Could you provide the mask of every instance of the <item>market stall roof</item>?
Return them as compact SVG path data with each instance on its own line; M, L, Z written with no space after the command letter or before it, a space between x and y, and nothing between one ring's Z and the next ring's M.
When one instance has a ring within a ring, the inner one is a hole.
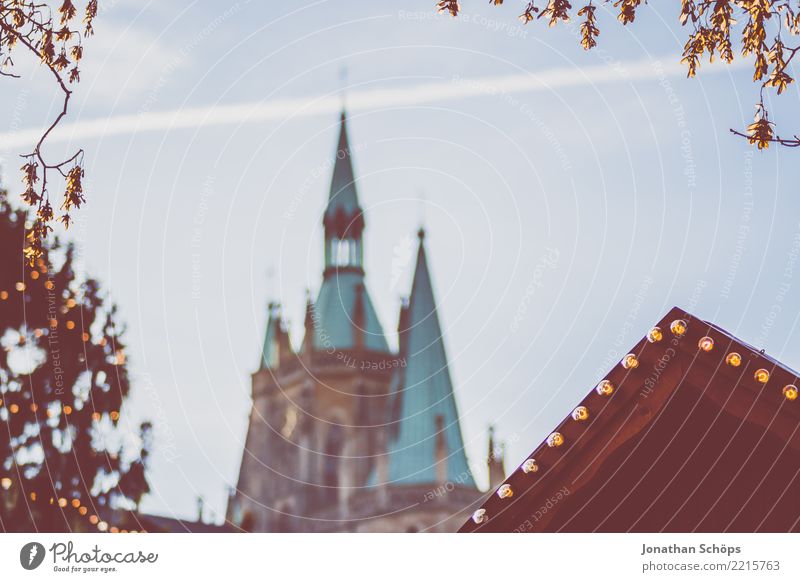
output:
M800 530L800 404L797 373L711 323L705 322L675 307L601 380L496 491L492 491L478 511L462 527L460 531L509 532L783 532Z

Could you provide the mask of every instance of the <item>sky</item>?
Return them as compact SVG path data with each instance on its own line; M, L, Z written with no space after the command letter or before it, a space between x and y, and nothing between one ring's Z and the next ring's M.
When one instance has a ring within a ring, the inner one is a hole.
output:
M152 490L142 509L165 515L194 517L198 495L206 499L206 520L222 520L228 487L235 486L246 431L251 373L256 369L269 300L281 300L296 344L301 340L305 289L318 290L322 271L321 215L327 195L341 103L346 102L358 190L366 213L365 256L368 288L385 330L396 329L399 300L409 292L414 253L405 252L421 224L427 229L426 243L470 464L484 486L487 428L494 423L510 470L527 456L647 330L676 304L800 370L800 284L793 279L800 246L799 152L787 149L757 150L728 132L751 121L757 92L747 60L730 66L704 63L697 78L688 80L679 62L685 32L677 23L679 3L641 6L634 25L625 27L599 7L600 47L588 53L580 48L576 25L519 24L523 2L507 1L500 7L464 0L459 18L435 14L433 0L394 2L159 2L103 1L68 116L47 147L52 157L85 148L87 202L66 237L76 240L81 268L102 281L126 322L133 390L122 419L132 429L144 418L156 422L156 446L149 475ZM5 184L16 193L18 159L61 105L44 69L20 59L21 79L0 78L0 158ZM799 130L795 84L770 109L787 134Z

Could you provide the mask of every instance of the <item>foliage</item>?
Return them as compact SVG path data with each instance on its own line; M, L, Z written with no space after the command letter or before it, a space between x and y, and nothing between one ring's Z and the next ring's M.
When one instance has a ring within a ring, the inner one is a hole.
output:
M800 146L800 136L785 138L778 135L764 103L764 91L773 87L780 96L794 80L790 73L789 65L800 47L784 45L784 35L795 36L800 34L800 0L680 0L679 23L689 28L688 38L685 43L682 61L688 68L688 77L695 77L703 55L707 55L710 61L717 57L730 64L734 59L734 41L742 57L752 55L754 59L753 81L760 83L759 99L756 105L754 121L744 132L730 130L735 134L746 138L760 149L768 148L771 142L791 147ZM633 23L643 0L590 0L576 11L568 0L533 0L528 2L519 18L524 23L544 19L551 27L562 22L570 22L574 13L580 20L580 35L583 48L589 50L595 47L600 33L596 13L597 5L610 6L619 22L625 25ZM459 14L460 4L457 0L440 0L437 5L439 11L455 16ZM500 5L504 0L490 0L490 4Z
M36 216L27 232L26 256L31 266L42 256L45 242L53 221L58 220L68 227L71 221L70 212L84 202L82 182L84 176L83 163L83 150L79 150L64 161L48 163L42 151L45 140L66 114L72 92L69 87L80 80L79 62L83 55L83 39L93 33L93 22L98 10L97 0L88 0L80 13L72 0L63 0L53 5L41 0L0 0L0 76L17 77L14 71L14 57L19 49L33 55L50 70L63 96L62 109L43 133L31 152L23 155L24 163L21 168L24 190L22 197L29 206L36 209ZM63 195L56 211L51 203L49 187L54 179L63 181Z
M113 507L134 508L148 488L144 475L151 426L143 425L138 436L120 426L120 409L130 388L121 333L115 322L115 307L106 305L99 283L92 279L78 280L74 270L74 246L60 244L57 239L44 247L31 268L23 251L26 234L26 212L11 208L4 192L0 191L0 245L5 250L0 257L0 484L0 529L7 531L71 531L91 528L113 513Z

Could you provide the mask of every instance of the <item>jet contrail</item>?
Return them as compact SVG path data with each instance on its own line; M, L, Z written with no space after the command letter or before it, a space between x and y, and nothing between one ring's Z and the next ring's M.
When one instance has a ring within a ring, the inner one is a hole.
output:
M352 111L447 102L487 95L530 93L579 86L585 86L663 78L686 74L686 70L677 56L668 56L661 61L648 59L578 68L563 67L510 75L472 78L457 77L396 88L355 90L347 94L347 107ZM324 115L337 112L342 105L338 95L325 95L247 102L238 104L191 107L155 112L145 112L90 119L60 124L48 138L49 143L170 130ZM0 134L0 151L5 152L32 146L41 136L42 128L29 128ZM706 68L705 74L727 71L747 64L741 59L730 66L717 66Z

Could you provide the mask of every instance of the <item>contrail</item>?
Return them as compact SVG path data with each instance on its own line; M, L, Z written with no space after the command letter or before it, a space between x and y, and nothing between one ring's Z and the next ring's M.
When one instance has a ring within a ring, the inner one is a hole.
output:
M564 67L511 75L470 78L455 77L396 88L359 90L348 93L347 104L350 112L390 107L419 105L454 101L488 95L530 93L580 86L587 86L654 79L687 74L685 67L679 63L679 56L664 56L662 61L649 59L577 68ZM337 95L326 95L248 102L236 104L192 107L156 112L146 112L83 120L62 124L48 137L49 143L149 132L158 132L180 129L315 116L337 112L342 104ZM29 128L0 134L0 151L6 152L32 146L41 136L42 128ZM723 72L748 64L740 59L730 66L706 67L705 74Z

